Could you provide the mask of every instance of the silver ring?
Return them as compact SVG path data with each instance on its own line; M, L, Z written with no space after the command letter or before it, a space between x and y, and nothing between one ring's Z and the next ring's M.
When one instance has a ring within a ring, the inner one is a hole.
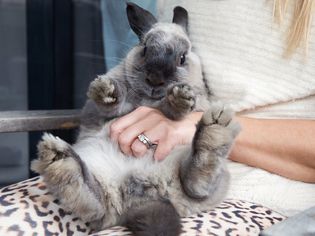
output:
M148 149L154 148L157 144L152 143L149 139L148 137L143 134L141 134L137 136L138 140L144 144L147 148Z

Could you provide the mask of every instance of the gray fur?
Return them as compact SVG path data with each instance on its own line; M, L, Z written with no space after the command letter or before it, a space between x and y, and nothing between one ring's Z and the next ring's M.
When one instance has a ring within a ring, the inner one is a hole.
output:
M170 202L166 201L148 201L143 204L132 209L127 212L126 217L126 222L124 223L135 235L148 236L170 236L179 235L181 231L180 220L179 216L175 209Z
M87 94L89 98L83 111L83 117L80 134L76 143L71 146L59 138L46 134L38 145L38 159L32 162L32 169L42 175L49 189L61 202L66 209L81 217L83 220L91 222L91 228L100 229L126 222L129 215L146 213L143 206L164 204L164 200L172 204L181 217L209 209L221 201L227 191L229 175L226 169L225 161L239 128L232 119L233 113L221 105L214 105L210 100L208 88L204 86L199 58L191 50L191 44L184 29L175 24L156 23L146 32L142 32L140 44L132 49L121 63L106 74L98 77L91 83ZM190 112L198 110L206 111L200 121L192 144L175 148L163 162L153 161L153 152L147 153L145 157L138 159L126 156L120 152L118 145L109 139L109 129L112 119L128 113L140 106L150 106L158 109L171 119L178 120ZM134 17L141 12L141 8L132 13L134 4L128 4L128 12ZM183 9L176 8L179 15L176 21L185 22ZM140 18L132 23L135 28L139 22ZM174 234L169 235L177 235L178 227L174 227ZM186 60L182 63L183 54ZM170 213L173 218L177 214Z

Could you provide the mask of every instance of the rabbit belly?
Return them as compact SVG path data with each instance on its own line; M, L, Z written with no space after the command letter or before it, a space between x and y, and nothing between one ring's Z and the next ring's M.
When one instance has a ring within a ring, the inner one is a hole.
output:
M80 140L73 146L74 149L87 166L90 172L94 175L100 180L105 183L121 182L125 177L131 173L140 171L144 172L145 170L154 168L158 164L154 164L153 157L153 152L148 152L145 157L140 158L136 158L129 156L124 155L120 150L117 144L110 140L108 136L109 125L105 125L103 129L99 131L94 134Z

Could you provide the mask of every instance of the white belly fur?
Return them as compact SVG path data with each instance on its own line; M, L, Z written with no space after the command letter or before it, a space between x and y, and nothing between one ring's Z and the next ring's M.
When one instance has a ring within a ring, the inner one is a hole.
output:
M166 177L165 175L169 175L173 165L173 167L178 166L173 162L179 159L173 156L162 162L158 162L153 159L153 152L149 151L144 157L136 158L129 156L125 156L120 150L117 144L112 141L109 137L109 122L101 130L86 138L80 140L72 146L77 153L86 164L90 171L104 183L113 183L121 180L129 173L141 172L144 175L160 175ZM179 157L183 152L178 150L172 153Z

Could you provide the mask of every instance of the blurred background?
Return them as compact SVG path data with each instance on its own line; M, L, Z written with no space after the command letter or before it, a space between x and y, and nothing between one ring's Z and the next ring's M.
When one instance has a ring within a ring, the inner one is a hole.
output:
M125 12L125 0L0 0L0 111L66 109L81 108L85 101L88 84L98 75L104 73L117 64L138 41L136 37L129 28ZM27 132L23 133L0 133L0 187L28 178L34 174L29 171L30 161L36 157L36 145L43 132ZM156 0L134 0L134 2L154 13L156 12ZM70 131L52 131L57 135L69 142L73 142L76 133L75 129Z

